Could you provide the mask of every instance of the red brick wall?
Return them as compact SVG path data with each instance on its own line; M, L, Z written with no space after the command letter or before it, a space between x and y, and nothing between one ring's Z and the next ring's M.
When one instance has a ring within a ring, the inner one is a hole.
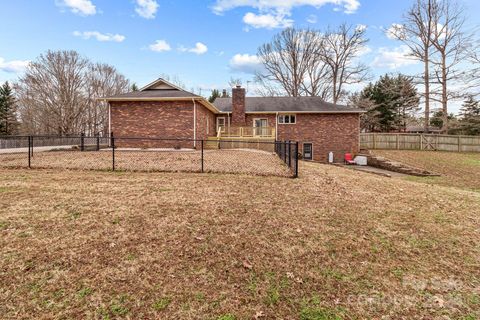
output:
M193 138L193 102L184 101L174 102L159 102L153 101L129 102L110 102L111 129L116 136L151 137L174 138Z
M194 117L193 101L170 101L166 102L154 101L144 101L132 102L110 102L111 110L111 129L115 137L151 137L169 139L193 139L194 135L193 133L194 129L193 121ZM161 148L174 147L193 148L193 141L187 141L177 142L173 141L166 141L162 142L158 141L136 140L138 141L117 139L117 146ZM214 114L207 109L200 103L196 103L197 109L197 139L202 139L207 137L206 132L207 119L208 117L209 132L214 132L214 126L215 118Z
M197 131L197 139L206 139L210 137L216 136L216 117L214 113L213 113L201 104L196 103L197 109L197 127L196 125Z
M111 128L115 136L175 138L193 139L193 101L157 102L151 102L111 102ZM296 124L278 124L278 139L299 141L300 145L299 151L302 152L303 142L313 142L313 152L314 160L326 162L330 151L334 152L335 162L341 162L345 152L357 153L359 149L359 114L296 114ZM197 109L197 139L205 139L209 136L215 136L216 118L214 114L199 103L196 103ZM117 146L144 147L172 147L193 148L193 142L155 142L144 140L135 142L118 139ZM246 114L245 126L253 126L253 118L268 118L268 126L275 127L276 115L272 114ZM208 135L207 132L207 118L208 120Z
M329 152L333 151L335 162L342 162L345 153L352 153L354 154L359 152L359 144L360 122L358 114L301 114L296 114L296 124L278 124L278 140L290 140L299 142L299 151L303 153L303 142L309 142L313 144L313 157L315 161L327 162ZM246 114L246 126L253 126L253 118L268 118L268 126L275 127L276 121L276 114Z

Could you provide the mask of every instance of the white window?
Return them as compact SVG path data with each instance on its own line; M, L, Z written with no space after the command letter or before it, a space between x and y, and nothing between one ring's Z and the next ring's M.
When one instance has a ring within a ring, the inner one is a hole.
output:
M292 114L288 114L284 115L278 115L278 123L281 124L295 124L296 122L296 115Z
M311 143L304 143L303 146L303 156L304 160L312 160L313 158L313 144Z
M217 117L216 122L217 120L216 125L217 125L216 127L217 133L220 129L221 128L223 133L224 131L225 133L226 122L226 118L224 117Z

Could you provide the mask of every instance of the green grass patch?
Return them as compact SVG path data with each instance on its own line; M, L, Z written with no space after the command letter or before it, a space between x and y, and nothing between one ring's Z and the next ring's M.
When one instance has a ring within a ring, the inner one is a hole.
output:
M166 309L170 304L172 300L171 299L170 297L163 297L159 299L153 304L153 309L157 311L162 311Z
M280 277L280 279L278 279L275 275L275 273L268 273L266 274L269 284L266 293L265 299L265 303L270 306L275 305L280 301L281 297L281 291L289 285L288 279L285 277Z
M467 159L462 162L466 165L473 166L480 166L480 159L470 158Z
M11 191L11 188L7 187L0 187L0 193L5 193Z
M81 214L82 213L76 210L72 210L69 212L69 216L74 220L78 219L79 217L80 219Z
M420 182L424 183L431 184L439 183L442 179L442 177L434 176L429 176L425 177L419 176L409 176L402 178L408 181L416 182Z
M93 291L91 288L86 287L81 289L80 289L77 294L79 298L83 299L84 298L90 295Z
M329 268L325 268L321 270L321 274L325 277L340 281L344 281L348 280L348 276L345 274L339 271Z
M110 304L109 309L112 315L117 317L126 315L129 311L129 310L126 305L127 303L127 296L125 295L121 295L121 296L117 298L112 300Z
M314 296L307 301L302 301L302 306L300 312L300 320L343 320L343 313L336 310L321 305L321 300L316 296Z
M216 320L236 320L236 319L235 315L231 314L224 314L226 315L222 315L216 318Z
M0 221L0 230L3 230L8 228L9 224L8 222L4 221Z

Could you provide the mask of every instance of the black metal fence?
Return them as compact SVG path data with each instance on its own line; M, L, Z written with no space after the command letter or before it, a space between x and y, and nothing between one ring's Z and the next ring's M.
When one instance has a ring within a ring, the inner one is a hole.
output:
M88 136L83 135L62 137L54 136L16 136L0 137L0 168L44 168L61 169L147 171L232 173L294 177L298 177L298 143L289 141L235 140L224 140L210 139L206 140L158 138L154 137L116 137L112 133L111 137Z

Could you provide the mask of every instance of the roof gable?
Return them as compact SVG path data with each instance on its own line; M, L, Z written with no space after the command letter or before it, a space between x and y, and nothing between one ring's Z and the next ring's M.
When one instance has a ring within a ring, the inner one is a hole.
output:
M140 89L140 91L155 90L174 90L186 92L185 90L165 80L165 79L160 78L148 84Z

